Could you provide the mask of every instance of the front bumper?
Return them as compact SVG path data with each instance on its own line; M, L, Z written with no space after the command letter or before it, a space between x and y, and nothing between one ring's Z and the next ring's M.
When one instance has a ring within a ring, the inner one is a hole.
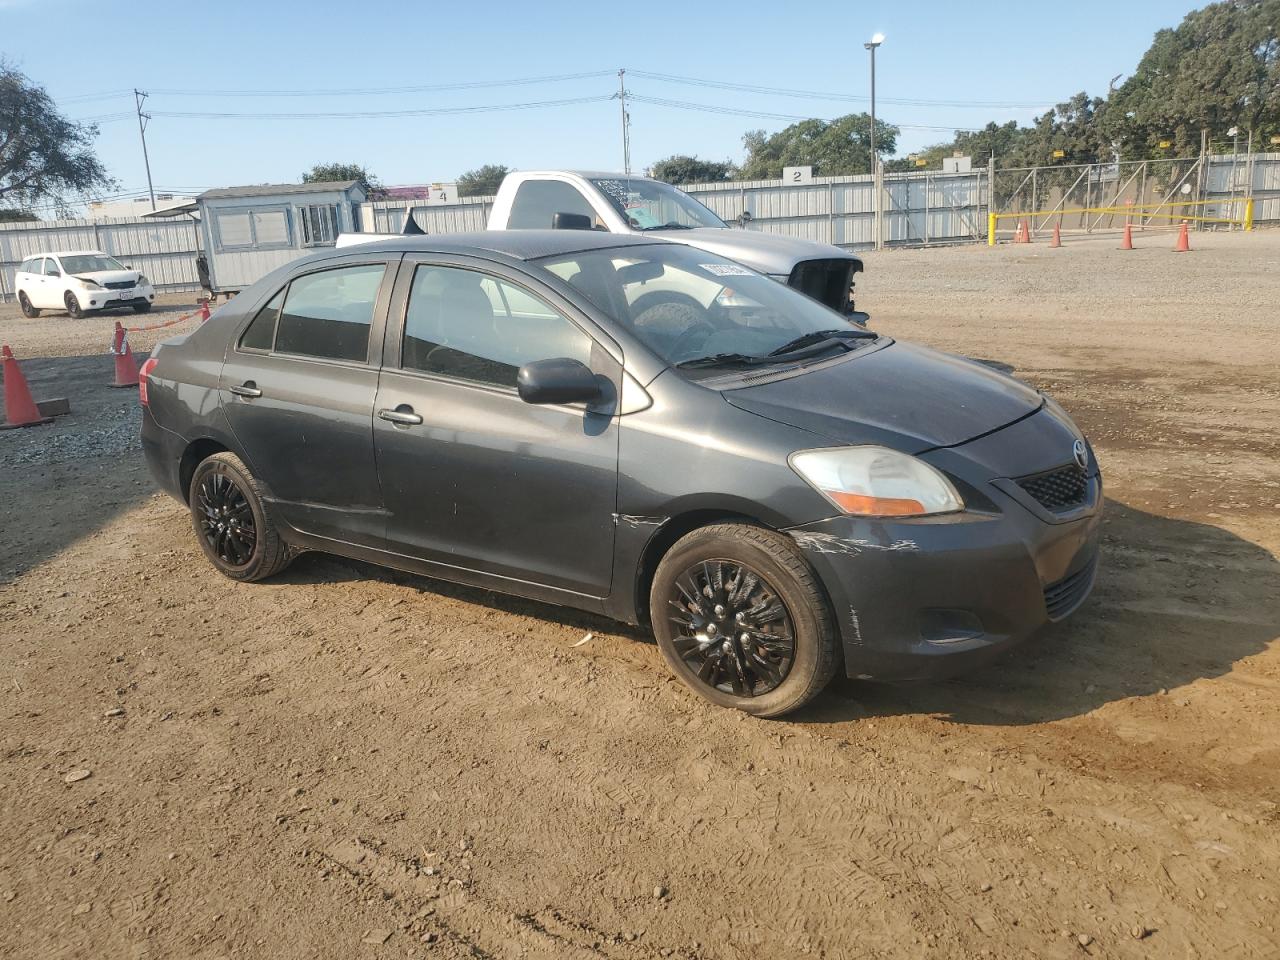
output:
M970 512L911 520L874 520L842 516L788 530L821 578L831 600L842 637L848 676L884 680L938 679L966 671L1026 639L1050 621L1066 618L1087 598L1096 576L1102 498L1100 476L1090 478L1087 506L1065 522L1047 523L1010 497L997 512Z
M145 284L122 290L102 289L82 290L76 294L86 309L113 309L155 302L155 289L149 284Z

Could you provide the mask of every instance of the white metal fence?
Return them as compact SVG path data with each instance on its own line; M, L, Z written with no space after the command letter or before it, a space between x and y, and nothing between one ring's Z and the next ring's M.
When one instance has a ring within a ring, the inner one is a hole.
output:
M195 264L198 246L195 222L188 219L107 218L100 220L61 220L0 224L0 300L11 300L15 298L14 275L22 259L33 254L53 251L100 250L115 257L127 266L142 271L159 291L199 290L199 282Z
M996 213L1035 198L1061 203L1084 190L1083 199L1099 198L1107 202L1133 194L1143 201L1157 185L1163 192L1176 183L1195 184L1190 197L1204 201L1254 199L1254 222L1280 225L1280 153L1255 153L1169 161L1147 161L1134 178L1135 165L1097 164L1081 175L1082 168L1042 167L1033 175L1030 170L996 170L994 184L986 168L958 174L935 172L883 173L879 232L883 243L890 246L985 241L994 186ZM199 290L195 261L199 246L195 223L186 219L113 218L0 224L0 301L14 298L13 275L23 257L50 250L99 249L144 272L161 291ZM785 185L780 181L743 181L683 187L728 222L736 221L744 211L752 216L747 228L860 249L876 245L875 181L870 175L813 179L808 185ZM439 207L416 201L374 201L360 205L361 228L366 232L399 233L408 209L428 234L484 230L494 198L478 197ZM1081 222L1087 230L1099 225Z

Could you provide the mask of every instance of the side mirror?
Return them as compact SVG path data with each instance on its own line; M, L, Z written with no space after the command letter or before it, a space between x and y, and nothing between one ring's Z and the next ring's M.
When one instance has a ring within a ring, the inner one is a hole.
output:
M517 375L517 388L519 396L524 402L532 404L562 404L583 402L590 403L599 400L603 394L596 377L587 366L578 360L566 358L555 358L530 362L520 368Z
M744 210L738 217L736 221L739 227L745 228L754 218L750 211Z
M563 212L557 212L552 217L552 229L583 230L593 230L593 219L588 215Z

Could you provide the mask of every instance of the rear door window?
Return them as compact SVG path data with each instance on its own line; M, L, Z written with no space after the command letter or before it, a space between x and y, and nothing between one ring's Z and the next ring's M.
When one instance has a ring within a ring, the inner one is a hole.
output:
M334 360L365 361L368 355L369 335L375 305L386 268L384 264L365 264L322 271L298 277L289 285L276 325L274 352Z
M259 311L242 337L240 343L241 348L246 350L268 352L273 348L277 321L287 291L282 289L270 302Z

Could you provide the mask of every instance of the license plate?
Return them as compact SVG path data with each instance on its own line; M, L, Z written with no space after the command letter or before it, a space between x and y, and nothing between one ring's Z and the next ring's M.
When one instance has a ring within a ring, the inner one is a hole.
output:
M132 299L134 295L134 290L122 290L117 293L117 299Z

